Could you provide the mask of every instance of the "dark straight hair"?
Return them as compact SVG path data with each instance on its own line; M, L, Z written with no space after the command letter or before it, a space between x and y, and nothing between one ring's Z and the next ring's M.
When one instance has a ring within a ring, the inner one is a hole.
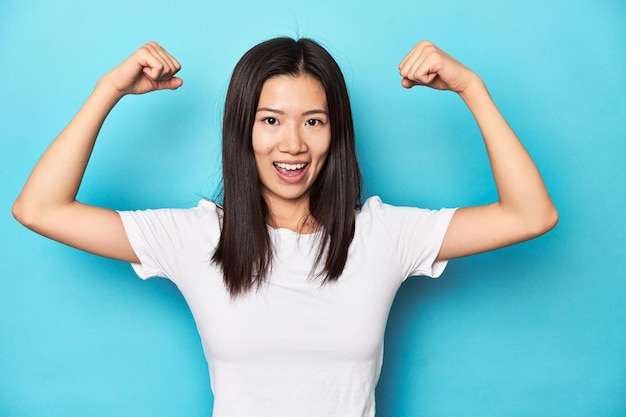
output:
M225 284L233 298L263 284L271 269L273 248L268 229L269 210L262 193L252 146L252 131L261 91L266 80L281 75L297 76L308 75L319 81L326 94L331 134L330 146L325 164L309 192L309 205L310 215L320 227L319 247L314 268L312 272L325 283L338 279L345 266L355 227L355 211L361 199L361 176L356 154L352 113L344 77L337 63L327 51L313 40L303 38L298 40L282 37L262 42L245 53L234 69L226 96L223 124L222 143L223 185L223 219L221 237L212 259L222 270Z

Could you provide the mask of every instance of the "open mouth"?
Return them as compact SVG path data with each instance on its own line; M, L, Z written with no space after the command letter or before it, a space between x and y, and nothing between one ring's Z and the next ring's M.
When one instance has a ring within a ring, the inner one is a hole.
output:
M295 177L301 174L309 164L305 163L298 163L292 164L279 162L273 164L279 173L284 176L289 177Z

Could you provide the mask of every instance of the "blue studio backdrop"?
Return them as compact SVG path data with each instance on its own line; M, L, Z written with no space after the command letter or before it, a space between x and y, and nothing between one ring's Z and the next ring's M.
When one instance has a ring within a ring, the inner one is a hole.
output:
M539 239L489 253L452 261L441 279L412 278L403 285L392 308L385 340L385 362L377 391L378 416L626 417L626 171L626 3L619 0L442 1L398 0L379 2L320 0L315 2L182 0L38 1L2 0L0 8L0 417L210 416L212 401L207 367L191 315L174 285L163 279L140 281L126 264L83 253L38 236L12 220L10 207L39 156L87 98L97 79L148 40L160 41L182 64L182 89L126 98L113 110L102 131L78 198L85 202L120 209L194 206L201 196L214 196L220 181L220 119L229 75L240 56L257 42L279 35L314 37L328 48L343 68L352 99L360 159L366 182L366 195L380 195L387 203L435 208L487 203L497 198L479 131L461 100L454 93L401 88L397 64L417 41L429 38L482 76L497 104L536 160L560 212L558 228Z

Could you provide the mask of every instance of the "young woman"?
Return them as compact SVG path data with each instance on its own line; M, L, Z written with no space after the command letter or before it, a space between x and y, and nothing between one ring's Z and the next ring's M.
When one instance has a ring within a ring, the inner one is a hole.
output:
M47 237L99 255L131 262L140 277L164 276L175 282L190 306L202 340L215 396L214 416L374 416L374 389L380 372L384 330L391 303L402 281L411 275L440 275L449 259L491 250L538 236L555 226L558 215L533 161L497 109L480 77L431 43L419 42L399 64L402 87L424 86L457 92L472 112L483 134L500 200L485 206L435 210L388 206L375 197L360 205L361 178L356 158L351 111L342 71L327 51L309 39L276 38L260 44L246 53L234 69L226 100L223 130L223 207L203 199L196 208L118 212L77 202L75 198L100 127L111 109L125 95L180 87L179 63L157 43L147 43L99 81L87 102L39 160L12 210L22 224Z

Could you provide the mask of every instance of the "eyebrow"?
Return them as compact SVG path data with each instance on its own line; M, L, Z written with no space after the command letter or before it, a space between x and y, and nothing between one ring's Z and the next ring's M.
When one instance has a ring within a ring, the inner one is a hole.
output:
M302 115L305 116L316 114L321 114L328 115L328 111L321 109L314 109L303 112ZM266 111L282 115L286 114L285 113L285 112L281 110L275 109L268 107L260 107L262 108L258 108L256 112Z

